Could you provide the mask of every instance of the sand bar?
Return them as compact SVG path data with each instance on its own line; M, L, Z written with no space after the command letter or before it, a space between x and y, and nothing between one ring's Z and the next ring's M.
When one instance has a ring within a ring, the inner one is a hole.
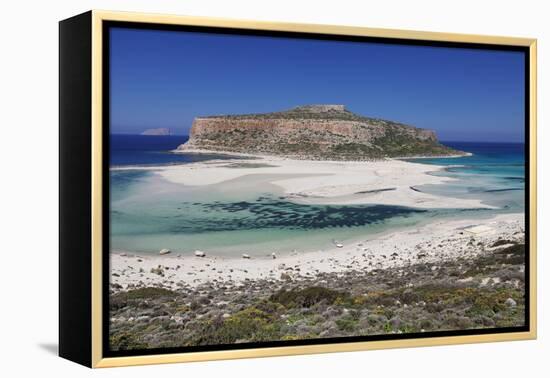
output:
M452 178L434 175L433 172L443 170L443 166L421 164L392 159L362 162L296 160L273 157L257 157L246 160L215 160L179 165L149 167L125 167L113 169L142 169L151 170L170 182L190 186L214 185L252 175L265 175L265 181L280 187L290 199L300 203L345 205L370 204L390 205L425 208L493 208L477 199L464 199L429 194L418 190L418 187L427 184L445 184L456 180Z

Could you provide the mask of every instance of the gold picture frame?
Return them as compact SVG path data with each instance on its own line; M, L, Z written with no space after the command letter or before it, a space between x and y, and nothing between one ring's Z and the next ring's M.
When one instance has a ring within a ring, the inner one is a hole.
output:
M84 98L60 94L61 140L61 166L68 155L63 155L63 134L70 126L63 124L72 120L69 108L72 101L91 102L80 104L89 113L74 116L89 120L90 128L85 130L82 138L89 143L90 170L84 174L90 177L83 185L90 185L88 194L71 194L69 188L62 196L67 202L60 205L63 214L70 201L76 201L79 195L89 195L88 205L90 220L84 227L88 237L72 243L62 241L60 263L60 355L93 368L152 364L306 354L396 348L535 339L537 334L536 280L536 220L537 173L536 166L536 124L537 120L536 97L536 63L537 39L370 28L364 27L266 22L243 20L105 11L94 10L61 23L60 44L60 71L62 77L72 55L86 49L90 52L79 59L89 59L89 77L83 79L81 72L60 81L62 92L79 80L84 80L83 94L90 90L90 98ZM525 47L528 51L529 57L528 78L529 92L528 116L529 120L529 220L529 252L529 293L529 331L438 337L337 343L291 346L263 347L252 349L219 350L182 353L111 357L105 357L103 351L103 312L104 300L103 241L105 236L102 222L103 216L103 193L105 189L102 180L104 170L103 153L103 132L104 128L103 99L104 26L105 22L121 22L149 24L175 25L321 34L449 43L481 44ZM70 319L78 316L70 306L75 306L71 287L87 292L83 296L84 306L82 311L89 311L89 316L81 319L81 323L69 325ZM69 245L78 246L86 251L83 260L73 261L66 250ZM65 218L61 232L62 240L76 225ZM83 340L86 345L83 352L73 352L78 339ZM85 33L83 46L75 35L78 31ZM74 280L89 280L89 285L83 286ZM71 169L68 165L65 169L67 175L71 174ZM62 168L60 184L64 185Z

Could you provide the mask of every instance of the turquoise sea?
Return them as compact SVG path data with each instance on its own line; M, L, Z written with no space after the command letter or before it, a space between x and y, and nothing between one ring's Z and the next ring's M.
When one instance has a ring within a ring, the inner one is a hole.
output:
M335 241L346 240L431 221L435 218L464 217L488 217L497 213L522 212L524 208L524 184L525 176L524 145L509 143L474 143L446 142L448 146L473 153L470 157L435 159L414 159L416 163L444 165L447 169L433 174L455 177L460 180L446 184L417 186L416 190L452 197L480 199L498 209L422 209L377 205L307 205L288 201L278 187L266 183L266 177L251 174L239 180L215 185L192 187L167 182L153 171L132 169L132 166L183 164L230 157L218 155L174 154L168 152L187 140L184 136L149 136L111 135L110 166L131 168L123 170L110 170L110 199L111 249L116 250L157 253L161 248L169 248L176 252L187 253L199 249L215 255L239 255L243 253L260 256L268 255L272 252L285 253L332 248Z

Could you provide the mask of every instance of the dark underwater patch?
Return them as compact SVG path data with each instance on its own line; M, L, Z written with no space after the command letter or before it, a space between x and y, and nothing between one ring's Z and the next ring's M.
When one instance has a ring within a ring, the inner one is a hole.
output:
M356 227L379 223L397 216L406 217L420 213L425 213L430 210L408 208L406 207L381 205L358 205L354 206L326 205L305 205L268 197L260 197L253 201L198 203L181 203L181 222L171 228L170 232L202 232L261 229L293 229L297 230L330 228L339 227ZM197 216L190 217L190 214L196 214L196 207L200 208L202 213L215 212L218 216L214 218ZM193 207L193 212L189 211Z

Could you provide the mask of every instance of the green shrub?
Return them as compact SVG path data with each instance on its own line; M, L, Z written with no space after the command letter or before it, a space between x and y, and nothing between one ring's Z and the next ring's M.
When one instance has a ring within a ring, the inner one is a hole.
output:
M140 288L124 292L120 292L113 295L109 298L109 303L112 310L118 309L126 306L129 302L139 300L150 299L154 299L164 297L172 297L176 295L176 293L170 290L162 288L152 287L146 287L144 288Z
M287 291L283 289L274 294L270 298L271 301L279 303L288 308L297 307L304 307L309 308L322 301L324 301L328 304L333 304L339 299L349 299L349 294L322 287L315 286L302 289L295 289Z
M220 318L206 321L198 331L197 335L191 344L198 345L231 344L237 342L251 342L270 341L280 339L280 323L276 321L275 317L254 307L250 307L239 312L224 320Z
M347 332L351 332L357 329L358 323L358 319L351 316L346 316L336 320L335 322L339 329L339 330Z
M147 344L140 342L139 341L136 336L131 333L126 331L122 331L111 335L109 345L114 350L124 350L139 349L143 349L147 348Z

